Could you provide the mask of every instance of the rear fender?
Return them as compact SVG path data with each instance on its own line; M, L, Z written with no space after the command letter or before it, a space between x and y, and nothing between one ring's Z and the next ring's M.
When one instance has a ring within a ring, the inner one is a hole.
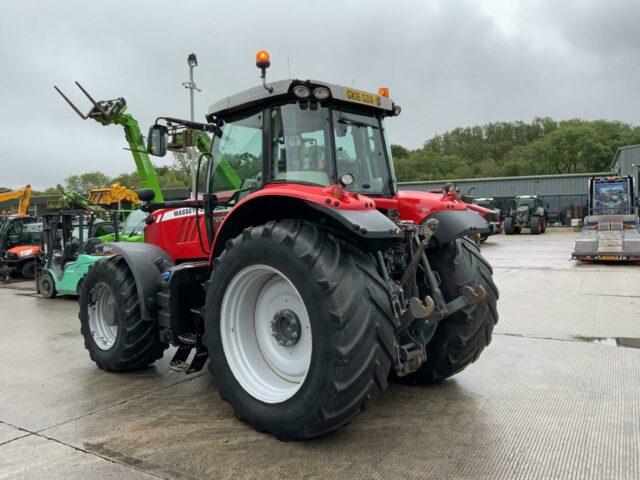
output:
M402 235L395 224L376 209L373 200L361 195L345 193L339 200L331 196L331 187L321 187L302 185L280 184L282 185L270 185L246 197L235 206L217 229L212 250L212 257L220 256L227 242L242 232L245 228L264 224L270 221L291 218L299 218L321 223L325 222L357 241L365 244L372 249L378 249L382 245L395 242Z
M165 264L173 266L174 263L168 254L160 248L154 245L142 243L113 242L104 245L105 250L122 256L129 267L134 277L136 284L136 289L139 297L141 314L143 320L153 320L157 309L156 300L156 293L158 289L158 283L161 278L161 273L155 263L160 259L164 260Z
M476 212L472 210L441 210L430 215L424 220L433 219L438 219L438 226L433 237L438 245L442 245L451 241L457 238L472 235L476 233L485 234L490 232L490 225Z

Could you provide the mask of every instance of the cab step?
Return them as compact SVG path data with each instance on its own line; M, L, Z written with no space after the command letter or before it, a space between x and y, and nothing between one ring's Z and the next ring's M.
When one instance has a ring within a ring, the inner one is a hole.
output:
M179 347L169 365L172 370L182 373L189 374L202 370L208 358L208 350L203 346L195 347L195 354L189 363L188 361L189 357L194 347L191 345L183 345Z

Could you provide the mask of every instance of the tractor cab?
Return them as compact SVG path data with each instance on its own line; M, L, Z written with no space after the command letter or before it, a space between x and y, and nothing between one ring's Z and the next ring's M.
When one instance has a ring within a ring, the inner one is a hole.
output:
M247 90L219 101L210 107L206 124L161 117L148 133L148 152L161 157L168 152L177 124L213 133L210 153L201 156L198 183L203 189L199 201L165 202L166 209L155 210L145 233L148 242L158 245L177 261L198 258L208 254L217 232L230 210L253 194L265 197L262 202L282 216L292 209L308 208L303 198L298 202L285 202L283 193L288 189L306 197L322 198L316 203L335 209L334 202L344 206L365 203L370 210L377 207L373 198L392 198L397 192L395 177L389 146L386 139L384 121L386 117L398 115L401 109L389 98L387 88L374 94L325 82L309 80L282 80ZM259 216L261 209L256 205L247 215ZM234 183L224 172L229 169L235 172ZM170 229L167 220L178 225L178 218L183 224ZM313 216L315 206L307 214ZM182 243L184 247L176 248L176 243ZM371 197L365 200L358 195Z
M229 211L252 196L254 208L242 215L251 217L254 222L262 221L259 205L276 211L278 215L296 214L310 206L306 215L315 215L319 208L334 217L335 208L354 209L359 208L376 209L385 213L402 211L408 222L421 223L427 215L442 210L453 210L464 216L459 225L467 229L467 234L488 233L491 228L482 217L468 208L455 192L441 191L437 193L398 191L389 143L386 137L385 119L399 115L402 109L390 99L388 88L382 88L375 94L322 81L293 79L278 81L249 89L216 102L210 107L204 124L162 117L151 127L148 137L148 152L161 156L167 153L170 129L180 122L187 128L199 128L214 134L210 154L201 156L205 180L203 188L203 217L209 224L204 228L192 230L203 238L206 229L205 248L215 242L213 254L219 253L228 234L217 237L218 227L223 224ZM155 225L147 227L147 237L170 253L171 258L180 258L171 243L160 238L159 226L165 212L157 212ZM220 164L230 166L236 174L241 185L229 194L229 183L218 173ZM365 243L374 237L349 226ZM302 202L284 201L285 192L293 193ZM196 204L183 203L196 213ZM339 216L338 223L344 223L344 216Z
M289 183L326 187L340 184L345 191L373 195L392 195L396 190L389 150L385 137L384 117L400 114L400 108L387 97L318 81L284 80L270 84L270 91L260 87L254 88L219 101L210 108L207 119L220 125L221 135L214 137L212 152L213 161L225 161L235 169L242 181L241 191L251 191L270 184ZM211 187L215 191L225 186L215 182Z

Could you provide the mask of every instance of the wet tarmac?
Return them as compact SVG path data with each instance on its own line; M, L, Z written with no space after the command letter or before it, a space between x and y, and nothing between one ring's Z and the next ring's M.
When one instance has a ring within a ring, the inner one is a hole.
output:
M168 370L169 354L153 368L132 374L108 374L96 368L87 355L79 332L76 301L72 298L38 299L27 282L0 287L1 322L0 353L0 478L419 478L510 479L515 478L636 479L640 477L640 287L637 281L640 265L579 265L568 260L576 233L563 233L491 237L482 249L492 264L500 292L500 319L491 344L475 364L446 382L422 388L393 385L348 427L321 439L304 442L282 443L234 419L230 406L219 398L214 378L205 373L187 376Z

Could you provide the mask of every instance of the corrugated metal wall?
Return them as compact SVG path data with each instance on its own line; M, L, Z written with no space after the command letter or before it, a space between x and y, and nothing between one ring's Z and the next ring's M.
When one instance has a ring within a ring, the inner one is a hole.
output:
M424 182L404 182L399 184L400 190L427 190L441 188L446 182L453 182L459 187L462 193L466 193L471 187L476 187L470 194L475 197L499 197L506 198L518 195L538 195L545 196L586 195L589 177L610 175L610 173L585 173L581 174L549 175L514 177L471 179L428 181Z
M631 145L633 146L622 147L618 149L614 158L612 169L614 171L619 171L620 175L631 175L635 177L638 175L638 169L640 165L640 145Z

